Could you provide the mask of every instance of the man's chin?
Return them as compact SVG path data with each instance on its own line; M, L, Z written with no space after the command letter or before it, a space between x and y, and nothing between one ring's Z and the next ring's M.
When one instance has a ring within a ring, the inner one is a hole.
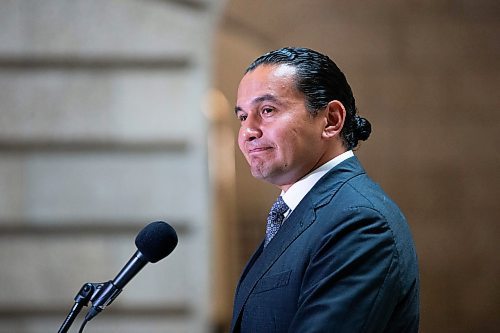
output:
M260 165L255 165L251 166L251 173L254 178L263 180L267 181L271 176L271 171L266 168L264 168L262 164L258 164Z
M272 173L271 170L253 169L251 171L252 176L256 179L258 179L274 185L279 186L281 185L281 181L283 177L275 173Z
M255 169L252 168L251 171L252 176L257 179L265 180L266 178L266 174L264 174L261 170Z

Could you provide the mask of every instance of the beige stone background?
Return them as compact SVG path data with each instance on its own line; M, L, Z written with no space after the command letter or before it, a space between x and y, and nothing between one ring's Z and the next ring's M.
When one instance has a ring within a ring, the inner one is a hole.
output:
M407 215L415 238L421 269L421 332L498 332L500 325L500 171L500 65L500 1L461 1L306 1L250 1L236 0L227 3L215 52L217 84L233 105L242 69L257 56L267 50L289 45L310 47L326 53L343 69L353 89L360 114L372 121L373 133L369 140L361 144L357 153L369 174L386 189ZM241 156L237 154L236 201L242 257L246 258L261 238L265 216L278 192L265 184L252 180Z
M0 333L56 332L72 305L75 294L84 282L100 282L112 279L134 251L133 238L148 221L166 220L177 229L180 241L175 251L165 260L146 267L107 310L88 324L86 332L223 332L227 330L234 287L246 259L263 236L265 216L278 191L267 184L252 179L234 143L237 124L232 111L237 86L244 69L258 54L287 45L311 47L328 54L344 70L354 91L360 113L372 122L373 134L356 152L370 175L399 203L410 221L419 255L422 285L421 332L496 332L500 326L499 204L500 180L499 129L499 32L500 2L489 0L336 1L276 0L74 0L8 0L0 2ZM71 331L76 331L81 318L77 319Z

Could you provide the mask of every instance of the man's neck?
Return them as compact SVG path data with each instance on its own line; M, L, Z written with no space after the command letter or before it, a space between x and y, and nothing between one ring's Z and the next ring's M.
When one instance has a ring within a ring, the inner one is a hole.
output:
M282 191L281 195L286 203L290 208L290 210L294 210L295 208L302 199L312 188L326 173L339 164L350 157L354 156L353 152L349 150L327 162L317 168L289 187L286 191Z
M293 182L289 184L278 185L278 187L283 193L285 192L296 183L307 177L309 175L319 169L323 166L338 158L347 152L348 152L343 146L341 148L331 151L327 154L323 155L313 167L306 172L299 178ZM351 153L353 151L349 150Z

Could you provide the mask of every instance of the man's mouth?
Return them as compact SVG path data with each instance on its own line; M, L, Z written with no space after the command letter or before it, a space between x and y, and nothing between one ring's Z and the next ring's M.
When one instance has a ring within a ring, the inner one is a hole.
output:
M267 151L271 149L271 147L267 146L263 147L254 147L250 148L247 150L248 154L255 154Z

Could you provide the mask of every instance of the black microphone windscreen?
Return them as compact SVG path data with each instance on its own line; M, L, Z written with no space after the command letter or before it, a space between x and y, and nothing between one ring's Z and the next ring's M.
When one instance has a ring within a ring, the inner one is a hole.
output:
M178 242L177 234L171 226L165 222L157 221L149 224L140 231L135 240L135 244L139 250L149 262L154 263L168 256L175 248Z

